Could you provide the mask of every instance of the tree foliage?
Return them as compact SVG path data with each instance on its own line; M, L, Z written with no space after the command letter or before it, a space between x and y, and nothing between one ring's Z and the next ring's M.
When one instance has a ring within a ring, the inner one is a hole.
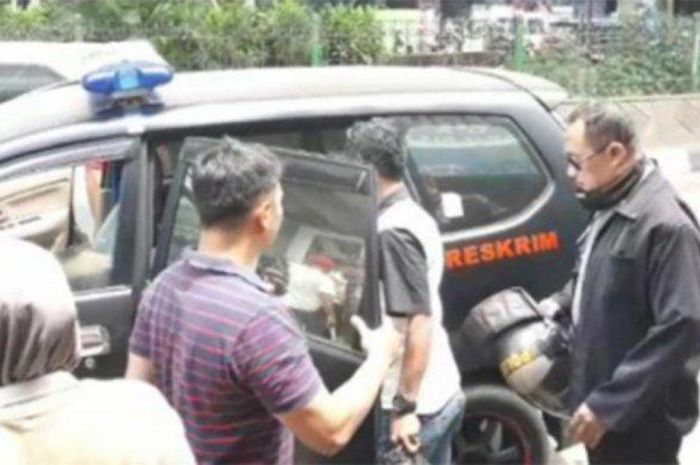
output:
M384 59L384 30L375 8L364 6L366 0L257 0L257 8L247 8L242 0L43 0L40 7L18 12L0 5L0 40L87 41L110 41L141 38L150 40L165 58L178 69L213 69L242 67L307 65L311 62L333 64L376 63ZM598 31L587 38L579 31L531 56L524 65L513 60L510 66L553 80L575 95L589 96L636 95L663 93L694 92L692 70L695 36L700 33L691 20L686 18L639 17L605 32Z
M613 31L597 38L598 43L585 45L583 37L579 36L551 51L546 51L533 57L524 70L547 78L557 82L574 94L586 96L616 96L683 93L694 91L692 84L692 74L693 50L696 31L692 19L679 17L657 21L651 24L638 18L629 20Z
M370 64L376 62L383 52L383 29L374 9L367 7L355 7L347 6L341 5L325 7L322 11L321 18L323 26L323 34L324 42L328 48L327 54L330 64L357 63Z
M236 67L308 65L314 50L325 50L330 54L325 60L332 63L370 63L378 60L382 51L382 28L374 9L365 7L348 7L341 4L322 7L318 12L302 0L267 0L259 2L260 8L247 8L241 0L110 0L78 0L70 3L46 0L39 7L24 11L13 11L6 7L0 7L0 40L101 41L115 41L139 38L150 40L167 60L178 69L212 69Z

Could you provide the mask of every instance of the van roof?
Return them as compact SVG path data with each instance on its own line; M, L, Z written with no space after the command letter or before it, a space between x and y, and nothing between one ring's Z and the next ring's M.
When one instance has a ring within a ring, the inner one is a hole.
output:
M383 96L440 94L478 92L504 95L510 94L533 95L521 87L502 77L478 70L432 67L425 68L380 66L335 66L310 68L274 68L177 73L172 82L157 89L164 106L159 112L144 117L137 123L143 131L172 128L190 124L199 117L211 122L217 117L224 118L220 110L227 106L243 104L256 105L266 102L284 101L291 102L301 99L320 101L326 99L349 98L353 100L369 98L375 101ZM92 123L99 121L93 110L90 96L77 82L48 89L31 92L0 105L0 143L34 135L40 132L83 123ZM537 84L564 92L561 88L544 80L538 80ZM126 124L120 118L114 118L106 122ZM107 127L103 120L99 120L101 128Z

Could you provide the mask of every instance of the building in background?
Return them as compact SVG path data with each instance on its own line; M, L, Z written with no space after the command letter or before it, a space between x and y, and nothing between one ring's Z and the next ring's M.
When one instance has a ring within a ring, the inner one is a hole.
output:
M574 14L576 18L584 18L601 19L609 16L617 11L618 4L618 0L574 0L573 3Z
M689 15L700 12L700 2L697 0L676 0L670 2L674 11L674 14L679 15Z

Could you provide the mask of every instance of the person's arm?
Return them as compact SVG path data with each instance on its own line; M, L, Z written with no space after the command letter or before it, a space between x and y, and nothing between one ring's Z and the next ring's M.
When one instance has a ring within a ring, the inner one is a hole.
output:
M335 312L335 284L332 278L326 273L320 272L318 287L318 293L321 304L320 308L324 317L325 326L329 331L333 340L338 335L336 334L337 320Z
M426 370L430 354L434 324L430 299L427 259L420 243L409 231L401 229L389 229L380 234L381 265L380 269L388 315L405 319L405 333L406 341L401 366L398 393L410 402L416 402L424 374ZM391 436L393 441L401 443L410 452L416 452L420 447L419 436L420 422L415 412L408 412L393 418Z
M574 279L570 279L562 289L539 302L538 307L539 312L546 318L557 319L561 314L570 315L573 301L574 283L575 283Z
M285 425L308 447L324 455L333 455L343 449L351 439L371 409L385 375L393 359L392 352L397 352L399 335L387 325L373 332L360 323L359 331L363 340L374 339L369 344L367 359L356 372L352 378L331 393L323 389L304 407L280 416Z
M399 389L401 393L407 398L414 401L417 399L419 388L428 363L432 340L433 323L431 315L421 314L417 314L408 318L406 333L406 343L403 357Z
M627 353L610 380L593 391L584 403L600 419L607 429L624 430L638 418L652 401L657 398L670 381L685 369L690 370L687 365L690 358L700 354L700 255L700 240L696 231L688 225L660 230L651 252L650 267L647 271L648 293L654 321L644 338ZM698 375L695 368L693 376Z
M329 294L321 293L319 297L321 302L321 310L324 316L325 323L327 328L331 329L336 327L336 319L333 300L335 300L333 296Z
M155 370L151 361L147 358L132 352L129 352L126 372L124 378L141 380L153 384L155 383Z
M432 316L423 314L417 314L408 318L406 333L406 339L399 383L398 393L408 401L417 402L420 386L429 361L432 339ZM420 449L421 444L419 435L421 424L416 411L395 416L392 420L391 429L391 440L395 443L400 443L409 453L415 453Z
M137 379L150 383L155 383L155 369L150 359L152 347L151 323L152 289L154 288L149 288L144 294L139 306L136 319L130 336L128 361L125 376L126 378Z
M271 309L248 323L236 342L230 363L237 380L251 389L269 412L275 415L309 448L326 455L335 454L348 443L372 407L382 381L398 350L399 336L388 324L379 330L370 332L363 324L358 329L366 344L368 353L367 358L352 378L332 393L328 393L310 357L304 336L289 318L285 317L280 309Z

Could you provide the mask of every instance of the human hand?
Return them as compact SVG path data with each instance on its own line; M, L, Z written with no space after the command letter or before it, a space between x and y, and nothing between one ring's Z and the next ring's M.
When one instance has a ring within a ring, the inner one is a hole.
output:
M420 421L418 417L415 413L394 417L393 417L391 428L391 439L393 443L402 445L405 450L412 455L416 454L419 450L421 446L420 435Z
M326 319L325 323L327 328L330 329L337 327L337 319L334 314L326 315Z
M390 322L387 317L379 328L373 330L369 328L361 317L354 315L350 321L353 326L358 332L360 336L361 346L367 353L369 357L382 357L389 365L395 361L399 356L401 352L401 337L399 333Z
M537 303L537 310L542 317L549 319L556 320L558 316L561 311L560 305L552 299L546 298Z
M277 268L271 267L266 267L260 273L263 280L272 286L272 292L274 295L283 296L287 291L287 280L283 272Z
M588 406L584 402L576 411L569 426L569 436L576 442L581 442L589 449L595 449L599 444L607 429L604 424Z

